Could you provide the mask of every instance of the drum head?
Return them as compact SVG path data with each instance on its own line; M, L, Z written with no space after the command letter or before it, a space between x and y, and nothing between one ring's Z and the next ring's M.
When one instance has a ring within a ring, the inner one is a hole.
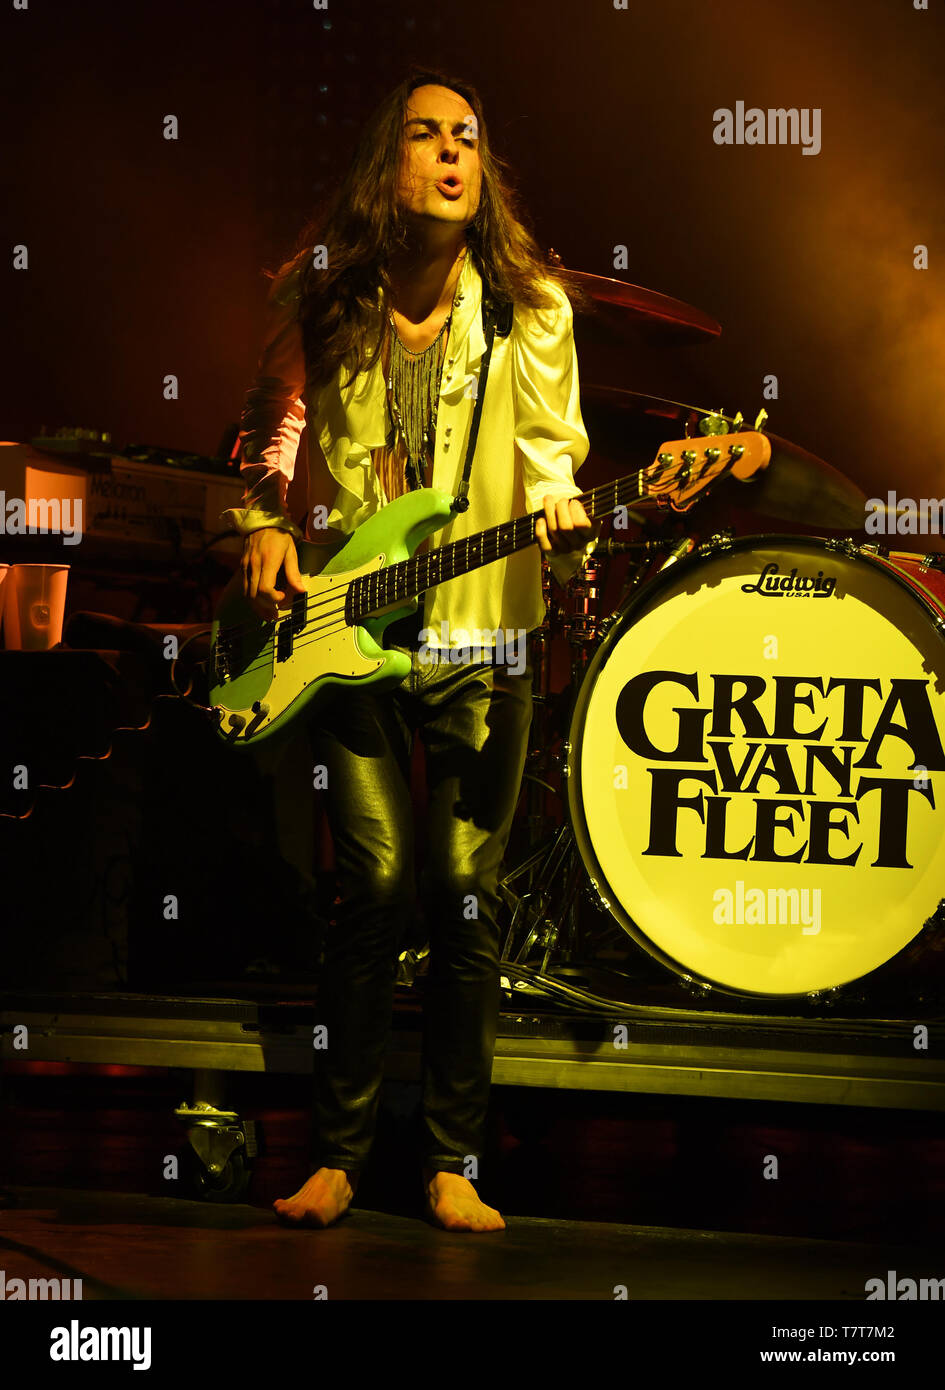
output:
M836 987L873 972L918 936L945 894L945 648L936 612L896 574L864 552L839 551L814 538L751 537L715 554L691 556L663 572L641 592L598 650L582 685L572 719L567 775L569 810L581 856L605 906L641 945L669 967L738 993L787 996Z

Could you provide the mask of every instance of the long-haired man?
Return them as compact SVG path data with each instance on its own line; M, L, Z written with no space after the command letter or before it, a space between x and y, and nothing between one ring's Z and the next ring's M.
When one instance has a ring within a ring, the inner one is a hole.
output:
M562 584L575 572L593 532L573 478L589 447L582 420L567 277L543 264L531 235L517 216L504 167L490 149L481 103L473 87L437 72L415 70L374 110L328 212L302 232L301 249L274 277L263 354L242 418L244 505L225 514L244 534L244 594L270 620L301 585L295 540L346 539L363 520L410 489L431 485L456 495L484 352L483 297L513 305L511 332L494 340L467 507L426 544L448 544L529 511L541 511L534 546L427 590L416 616L390 625L385 642L411 654L411 674L394 692L347 691L321 707L310 725L315 761L327 770L327 809L339 886L339 907L327 939L317 1018L327 1029L327 1047L316 1051L311 1174L297 1194L274 1205L285 1223L326 1226L348 1209L371 1146L392 1014L398 955L420 905L430 948L424 1015L421 1158L428 1215L446 1229L482 1232L505 1227L501 1214L481 1201L471 1181L481 1157L500 999L497 881L520 788L531 716L531 664L498 661L542 623L541 549ZM325 530L314 535L310 508L304 533L286 511L286 494L305 423L310 479L329 473L335 497ZM417 893L409 764L416 734L424 744L428 802L425 866ZM456 661L456 650L478 641L478 658Z

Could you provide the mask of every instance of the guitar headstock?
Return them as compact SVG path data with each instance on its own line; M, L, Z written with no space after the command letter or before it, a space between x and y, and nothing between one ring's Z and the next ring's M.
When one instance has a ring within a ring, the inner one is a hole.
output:
M731 475L743 482L768 465L771 457L771 446L768 437L756 430L745 430L731 433L672 441L662 445L653 464L641 471L641 491L646 498L654 498L660 506L682 513L689 510L701 494L721 477Z

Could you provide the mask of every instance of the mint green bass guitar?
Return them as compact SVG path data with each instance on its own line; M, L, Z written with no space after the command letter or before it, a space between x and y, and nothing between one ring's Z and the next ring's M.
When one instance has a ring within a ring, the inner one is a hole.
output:
M212 625L209 670L210 697L218 734L231 746L244 748L288 731L299 714L330 687L371 687L374 691L399 684L410 671L410 658L381 644L387 625L416 611L418 596L431 588L535 543L535 524L544 512L525 515L467 538L415 555L420 543L454 517L454 497L440 490L423 488L395 500L367 520L326 564L322 564L324 549L304 541L296 546L304 592L293 596L276 620L263 620L242 593L242 572L238 569L223 594ZM684 512L717 477L727 473L744 480L770 461L770 443L760 432L743 431L733 435L688 439L663 445L653 466L583 494L578 498L593 521L648 498Z

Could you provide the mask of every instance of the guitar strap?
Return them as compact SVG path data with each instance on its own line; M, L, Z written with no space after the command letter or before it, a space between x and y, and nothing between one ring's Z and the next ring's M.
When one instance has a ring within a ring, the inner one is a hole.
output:
M462 513L469 508L468 490L470 474L478 436L481 415L495 335L506 338L511 331L514 309L513 302L483 289L482 315L486 346L480 371L462 478L453 503L453 510Z

